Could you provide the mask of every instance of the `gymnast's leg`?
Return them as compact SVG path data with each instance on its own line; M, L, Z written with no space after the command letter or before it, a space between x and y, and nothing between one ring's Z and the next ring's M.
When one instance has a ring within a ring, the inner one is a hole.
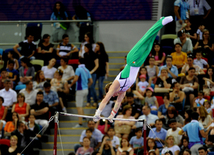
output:
M123 78L129 78L130 66L135 67L140 67L144 62L146 58L149 54L152 48L153 44L153 43L158 32L162 27L173 20L172 16L168 16L170 17L164 17L162 18L154 24L130 51L127 56L127 67L122 71L121 76ZM118 80L115 80L112 85L111 87L111 91L109 91L106 95L106 96L102 101L98 109L95 114L96 119L93 120L97 121L100 117L100 115L105 106L108 102L114 93L117 92L119 86L119 82L115 82ZM112 118L114 117L118 110L118 105L122 102L117 102L117 103L114 108L110 116ZM119 94L118 98L120 96Z

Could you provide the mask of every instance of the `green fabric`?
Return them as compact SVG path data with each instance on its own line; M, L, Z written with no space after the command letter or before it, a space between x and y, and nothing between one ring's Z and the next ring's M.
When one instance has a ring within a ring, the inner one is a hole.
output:
M68 23L60 23L60 27L65 30L67 30L68 26ZM61 17L59 16L56 17L58 18L56 19L61 20Z
M121 78L127 78L129 77L130 69L131 65L133 67L141 67L144 62L151 51L152 47L153 47L153 43L159 31L163 26L162 24L162 20L165 18L163 17L152 26L146 33L135 45L130 51L127 56L127 64L126 66L121 73Z

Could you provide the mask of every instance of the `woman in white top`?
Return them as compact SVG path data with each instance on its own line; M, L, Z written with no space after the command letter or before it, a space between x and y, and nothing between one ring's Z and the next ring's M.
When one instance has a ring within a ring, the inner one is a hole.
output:
M41 70L43 71L45 78L46 79L52 80L50 79L54 78L54 74L56 71L57 70L54 66L56 63L56 59L54 58L52 58L49 62L48 66L43 66Z
M44 77L44 72L40 70L36 73L35 81L33 81L33 89L44 90L44 86L43 88L45 81L46 83L45 75Z
M132 147L130 147L130 145L127 139L126 138L122 138L121 142L121 146L119 147L117 151L117 155L121 155L123 151L128 151L129 153L129 155L133 155L134 153L134 151Z
M208 128L209 126L212 122L212 118L211 117L206 110L204 106L199 106L201 107L197 107L197 113L199 114L200 118L199 119L199 123L201 123L206 130L207 126Z
M62 79L67 81L68 82L69 82L74 79L75 74L74 71L73 67L69 65L67 65L68 63L68 58L67 57L62 57L60 60L60 64L62 65L57 68L63 71L63 74Z
M84 52L85 54L84 45L85 45L89 43L92 44L92 50L95 51L96 45L94 42L93 38L93 34L90 32L89 32L85 34L84 38L85 42L81 43L79 54L79 58L80 57L84 58Z
M167 147L164 147L161 153L161 155L163 155L167 152L170 151L174 154L172 155L179 155L180 149L177 145L174 145L174 141L175 141L173 136L172 135L168 135L170 136L167 136L165 143L166 142L165 146Z

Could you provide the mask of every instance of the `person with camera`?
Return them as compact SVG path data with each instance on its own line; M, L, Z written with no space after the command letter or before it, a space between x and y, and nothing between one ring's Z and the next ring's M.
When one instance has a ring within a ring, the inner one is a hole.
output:
M109 136L104 136L102 142L101 146L99 150L99 153L102 155L115 155L116 153L115 154L115 149L112 145L111 138L110 140Z

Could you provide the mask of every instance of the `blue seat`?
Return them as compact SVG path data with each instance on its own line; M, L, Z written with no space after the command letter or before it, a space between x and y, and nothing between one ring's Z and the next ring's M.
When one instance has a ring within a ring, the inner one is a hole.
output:
M16 91L26 88L26 85L24 84L20 84L22 85L17 85L15 88Z
M14 51L14 49L12 48L8 48L10 49L5 49L4 53L6 54L10 51ZM18 49L16 49L20 52L22 50Z
M214 152L209 152L208 155L214 155Z

